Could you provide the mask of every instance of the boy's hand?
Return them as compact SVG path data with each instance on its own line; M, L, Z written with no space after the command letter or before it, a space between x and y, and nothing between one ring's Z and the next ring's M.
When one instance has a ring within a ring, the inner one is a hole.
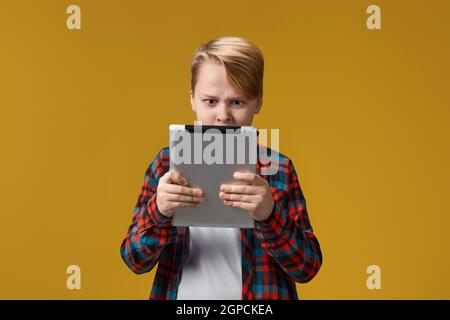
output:
M220 189L219 196L224 202L225 205L242 208L250 214L256 221L263 221L269 218L272 212L274 205L273 197L270 191L268 182L260 176L254 173L235 172L233 178L239 181L247 182L247 185L223 184Z
M165 217L171 217L174 213L176 208L195 207L202 201L204 200L203 194L201 190L197 188L190 188L187 179L180 174L176 169L172 169L162 176L158 182L156 203L159 210Z

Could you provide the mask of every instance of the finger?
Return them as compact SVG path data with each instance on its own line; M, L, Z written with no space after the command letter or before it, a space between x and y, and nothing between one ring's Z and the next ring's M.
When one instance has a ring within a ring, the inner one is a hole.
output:
M234 201L246 202L251 203L255 203L257 198L253 195L239 194L229 194L221 192L220 194L219 192L219 198L223 200Z
M176 185L170 184L166 184L168 185L163 186L163 191L168 193L184 195L189 196L201 197L204 195L203 194L202 190L198 188L194 188Z
M254 211L255 205L250 203L237 201L230 201L226 200L225 199L224 204L228 206L240 208L248 212L252 212L253 209Z
M225 184L221 186L220 190L221 192L230 193L247 194L254 195L259 193L260 192L260 188L255 186L241 185L227 184Z
M188 182L186 178L176 169L171 169L167 178L168 180L168 182L180 185L188 186Z
M254 173L244 172L236 172L233 174L233 178L239 181L246 181L252 184L253 185L263 185L265 180L263 178L258 175Z
M198 203L204 200L204 198L199 197L187 196L179 194L176 194L166 193L164 197L164 198L166 201L175 202L193 202Z
M252 185L252 183L248 181L244 180L240 180L234 179L232 183L232 184L237 185Z
M200 204L199 203L187 202L169 202L167 203L167 207L170 211L171 210L179 208L187 208L196 207Z

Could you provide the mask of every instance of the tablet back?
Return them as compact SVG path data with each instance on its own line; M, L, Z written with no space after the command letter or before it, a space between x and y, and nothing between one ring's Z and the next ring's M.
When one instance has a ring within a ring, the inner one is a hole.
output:
M225 183L234 184L241 184L232 178L235 171L256 173L257 145L257 129L250 126L212 126L190 125L171 125L169 129L170 135L170 169L176 168L188 180L191 187L199 187L204 193L206 199L195 208L177 208L172 218L172 226L220 227L247 228L254 228L254 219L243 209L223 205L223 200L219 198L220 185Z

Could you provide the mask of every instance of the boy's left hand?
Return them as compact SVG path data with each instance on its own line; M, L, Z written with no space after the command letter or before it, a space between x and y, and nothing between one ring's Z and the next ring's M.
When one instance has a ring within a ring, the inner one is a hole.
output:
M272 212L274 205L274 200L267 181L260 176L254 173L235 172L233 176L234 180L243 181L247 185L225 184L221 185L219 196L224 202L225 205L242 208L250 214L256 221L263 221L269 218Z

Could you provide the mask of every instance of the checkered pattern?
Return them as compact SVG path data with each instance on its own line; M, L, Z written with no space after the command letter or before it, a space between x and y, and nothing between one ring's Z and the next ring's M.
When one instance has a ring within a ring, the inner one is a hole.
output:
M290 159L279 153L279 171L274 175L265 176L260 174L265 162L258 158L257 173L268 181L275 205L272 214L269 219L263 222L257 222L254 229L241 229L242 261L242 299L298 299L295 282L305 283L311 280L318 272L322 263L322 256L319 243L313 232L307 213L305 200L293 165ZM158 265L152 289L150 295L150 299L176 300L182 268L189 254L189 227L172 227L171 219L162 215L156 204L156 192L159 179L169 170L169 148L164 148L159 153L149 167L145 175L145 179L132 215L132 222L121 246L121 255L126 264L133 272L140 274L148 272ZM275 151L260 145L258 154L267 155L267 152L261 152L263 147L269 154Z

